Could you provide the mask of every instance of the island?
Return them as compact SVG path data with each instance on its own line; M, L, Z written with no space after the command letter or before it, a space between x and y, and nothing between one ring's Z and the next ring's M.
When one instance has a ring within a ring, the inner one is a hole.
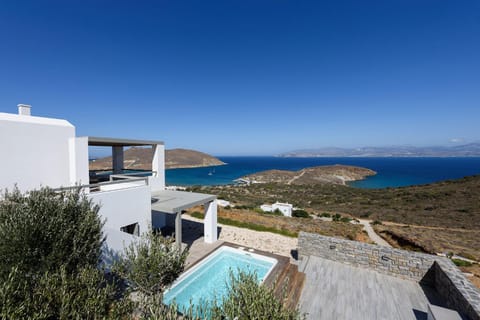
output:
M365 179L366 177L376 175L375 171L362 167L342 165L327 165L305 168L297 171L279 170L268 170L248 175L241 178L241 180L250 183L277 183L291 185L291 184L300 185L323 184L327 183L332 184L345 185L349 182Z
M190 168L225 165L226 164L217 158L202 152L186 149L173 149L165 151L165 165L166 169L183 168ZM132 147L124 151L124 169L133 170L151 170L151 161L153 154L151 148ZM91 170L110 170L112 167L112 156L91 160L88 168Z

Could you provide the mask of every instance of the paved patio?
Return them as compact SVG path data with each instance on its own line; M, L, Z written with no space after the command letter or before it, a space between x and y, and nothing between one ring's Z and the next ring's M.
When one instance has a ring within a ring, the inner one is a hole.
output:
M372 320L376 319L403 320L427 320L427 303L442 305L434 290L428 287L423 287L419 283L381 274L371 270L354 267L340 263L316 257L310 256L304 270L306 277L304 288L300 300L300 308L303 313L307 313L307 319L339 319L365 319Z

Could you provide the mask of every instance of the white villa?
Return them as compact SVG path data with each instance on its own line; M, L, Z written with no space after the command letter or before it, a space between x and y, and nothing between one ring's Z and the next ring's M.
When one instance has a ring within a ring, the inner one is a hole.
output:
M203 205L205 210L204 231L204 241L210 243L217 242L217 201L214 195L169 190L165 189L165 174L164 143L160 141L137 140L93 137L89 136L77 137L74 126L66 120L31 116L31 107L27 105L18 105L18 114L0 113L0 146L2 153L0 160L0 189L13 189L15 185L23 192L45 186L56 189L81 188L88 198L101 206L99 213L105 221L104 232L107 238L106 243L107 252L117 252L121 250L140 234L152 228L156 229L164 227L168 221L175 221L175 238L178 245L182 244L182 211L194 206ZM148 176L123 173L124 147L141 146L153 148L152 170ZM89 172L89 146L111 147L113 171L108 181L91 184Z
M278 209L283 215L288 217L292 217L293 206L292 204L286 203L275 202L275 203L271 205L267 204L264 204L260 206L261 210L265 212L273 212Z

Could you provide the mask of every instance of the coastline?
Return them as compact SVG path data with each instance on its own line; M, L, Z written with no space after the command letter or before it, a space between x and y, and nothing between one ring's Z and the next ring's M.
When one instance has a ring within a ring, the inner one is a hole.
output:
M480 157L446 157L442 158L422 157L401 157L397 158L389 157L376 158L370 157L366 158L348 157L336 158L332 157L326 158L297 158L267 157L263 156L253 157L242 156L236 157L218 157L226 165L191 168L174 168L166 170L166 180L168 185L189 186L200 186L231 185L235 184L234 180L250 174L272 169L297 171L303 168L312 166L342 164L369 168L377 172L377 175L368 177L364 179L346 183L346 185L356 188L367 189L389 188L427 184L445 180L456 179L473 175L480 174ZM215 172L209 176L209 172L215 167Z

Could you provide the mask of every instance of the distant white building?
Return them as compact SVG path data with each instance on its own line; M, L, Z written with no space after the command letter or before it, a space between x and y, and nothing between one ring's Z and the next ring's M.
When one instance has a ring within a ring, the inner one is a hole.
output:
M276 202L277 203L275 203L271 205L265 204L260 206L261 210L265 212L273 212L277 210L277 209L285 216L290 217L292 216L293 206L293 204Z
M232 206L230 202L226 200L217 199L217 205L223 207Z

